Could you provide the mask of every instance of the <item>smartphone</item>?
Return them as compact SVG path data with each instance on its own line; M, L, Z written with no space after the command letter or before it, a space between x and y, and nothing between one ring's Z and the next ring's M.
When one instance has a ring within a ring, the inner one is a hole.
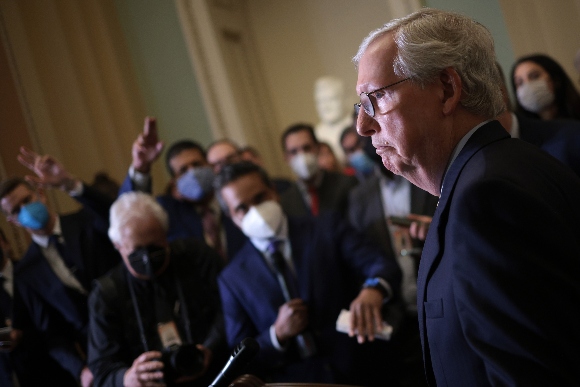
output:
M394 225L400 226L403 227L410 227L410 225L414 221L406 217L393 216L389 216L389 221Z

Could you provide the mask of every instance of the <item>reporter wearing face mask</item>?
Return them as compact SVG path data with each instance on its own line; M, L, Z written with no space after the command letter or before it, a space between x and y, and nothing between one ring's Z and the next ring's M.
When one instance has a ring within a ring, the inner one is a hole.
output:
M580 95L563 69L555 60L545 55L528 55L517 60L512 69L511 80L516 99L515 112L526 117L539 118L543 120L564 119L580 120Z
M171 145L165 155L165 164L171 178L165 193L157 197L157 200L168 214L169 218L168 240L195 237L206 242L210 246L217 250L224 261L232 257L245 241L245 237L228 218L223 216L214 195L212 184L214 174L211 166L208 162L204 148L196 142L189 140L180 140ZM158 138L156 120L151 117L146 117L143 131L134 142L132 150L132 163L127 176L121 187L120 192L139 191L151 193L151 180L150 171L153 164L161 154L164 143Z
M38 352L46 351L59 366L53 366L54 372L43 374L45 383L58 382L49 376L59 369L58 386L91 386L93 377L85 362L88 318L87 297L92 281L105 273L121 259L108 239L104 222L92 212L85 208L69 215L59 215L47 206L47 199L43 190L39 188L35 189L28 181L20 178L10 178L0 183L0 202L2 210L8 221L30 233L32 241L24 256L14 267L14 291L21 297L14 305L12 328L23 331L23 339L31 332L38 332L41 337L35 345ZM31 364L28 372L40 372L41 369ZM98 193L86 188L88 196L92 191L98 198Z
M193 238L168 241L166 235L168 224L167 214L150 195L138 192L129 192L120 196L111 208L109 235L124 260L109 273L98 280L89 298L89 313L90 319L88 363L95 377L95 386L185 385L190 386L207 386L216 375L227 357L220 303L216 280L220 267L217 253L202 242ZM181 351L189 352L186 369L181 370L167 360L163 353Z
M332 211L344 214L348 203L348 194L351 188L357 184L357 179L352 176L347 176L341 173L322 170L318 164L319 143L314 133L313 127L307 124L297 124L286 129L282 136L282 145L285 155L285 159L297 178L296 183L281 194L280 201L282 207L287 214L293 216L304 216L308 215L317 216L322 213Z
M249 370L265 380L277 382L320 382L373 386L389 385L394 377L398 357L390 344L375 339L376 327L381 326L383 307L397 298L401 275L400 270L395 260L387 257L369 244L337 214L323 213L316 217L292 217L283 210L267 175L260 167L248 162L225 166L215 180L216 189L234 222L249 239L232 262L218 276L228 344L232 347L245 337L254 337L260 345L260 350L254 362L255 370ZM350 335L336 331L336 321L341 309L351 309Z

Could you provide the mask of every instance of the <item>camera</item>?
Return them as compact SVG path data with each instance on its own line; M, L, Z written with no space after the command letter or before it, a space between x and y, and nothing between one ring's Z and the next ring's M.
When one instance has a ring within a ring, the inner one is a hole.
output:
M186 344L182 345L173 345L163 350L161 359L160 359L164 366L163 371L165 381L172 381L180 377L194 375L202 371L204 366L204 353L193 344Z

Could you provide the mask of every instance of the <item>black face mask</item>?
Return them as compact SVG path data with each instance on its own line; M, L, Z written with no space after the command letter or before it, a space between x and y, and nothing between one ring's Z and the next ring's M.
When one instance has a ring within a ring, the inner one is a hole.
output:
M144 247L140 247L133 251L128 257L129 263L132 269L138 274L147 276L151 278L155 277L157 272L163 267L167 257L167 251L165 247L163 247L152 245Z

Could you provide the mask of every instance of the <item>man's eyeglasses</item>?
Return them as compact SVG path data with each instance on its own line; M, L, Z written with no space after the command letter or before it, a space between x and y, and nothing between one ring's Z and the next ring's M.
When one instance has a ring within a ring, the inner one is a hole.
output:
M410 79L410 77L403 79L383 87L377 89L367 93L363 92L359 95L360 97L360 103L354 104L355 114L358 116L361 106L369 117L374 117L375 113L375 107L370 97L372 94L376 100L376 96L373 95L378 92L386 89L396 85Z

